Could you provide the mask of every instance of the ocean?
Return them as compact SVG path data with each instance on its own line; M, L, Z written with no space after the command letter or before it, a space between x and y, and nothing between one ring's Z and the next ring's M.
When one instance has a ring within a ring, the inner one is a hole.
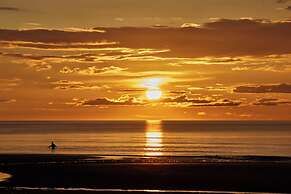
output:
M58 154L92 154L108 156L217 156L283 156L291 156L291 121L0 121L0 153L26 153L45 154L53 152L47 148L53 140L58 147L53 153Z

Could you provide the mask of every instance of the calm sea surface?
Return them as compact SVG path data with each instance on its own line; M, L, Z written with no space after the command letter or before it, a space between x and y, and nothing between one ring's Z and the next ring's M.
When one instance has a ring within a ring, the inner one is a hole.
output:
M283 121L175 121L70 121L61 121L39 122L0 122L0 153L50 153L48 146L52 140L59 146L55 153L66 154L81 154L116 155L162 156L232 155L257 155L280 156L291 156L291 122Z

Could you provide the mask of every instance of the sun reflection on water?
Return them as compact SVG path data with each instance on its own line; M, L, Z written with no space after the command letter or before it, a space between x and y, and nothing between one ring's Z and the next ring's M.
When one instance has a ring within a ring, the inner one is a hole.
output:
M146 141L144 150L145 152L144 154L147 156L159 156L163 155L162 151L163 147L163 143L162 140L163 135L161 125L161 121L153 121L149 120L151 121L147 121L147 126L145 134Z

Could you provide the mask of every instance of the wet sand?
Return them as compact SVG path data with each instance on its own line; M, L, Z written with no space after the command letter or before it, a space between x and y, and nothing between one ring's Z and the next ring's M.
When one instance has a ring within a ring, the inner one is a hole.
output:
M103 189L134 189L143 190L145 189L158 190L226 191L255 192L275 192L291 193L291 159L286 157L261 157L255 156L233 157L220 157L216 156L208 157L127 157L123 156L115 157L105 157L86 155L12 155L2 154L0 157L0 172L11 174L12 176L7 182L0 182L0 193L85 193L112 193L104 191L53 191L37 190L19 191L12 189L17 187L46 188L80 188ZM140 191L134 191L133 193L145 193ZM124 193L120 190L113 193Z

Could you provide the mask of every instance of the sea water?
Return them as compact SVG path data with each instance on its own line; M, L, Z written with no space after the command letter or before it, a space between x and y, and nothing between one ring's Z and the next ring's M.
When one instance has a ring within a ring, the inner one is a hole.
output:
M254 155L259 156L291 156L291 121L0 121L0 153L51 153L48 147L53 140L58 147L53 153L60 154L85 154L108 155L149 156L207 156L211 155L244 156Z

